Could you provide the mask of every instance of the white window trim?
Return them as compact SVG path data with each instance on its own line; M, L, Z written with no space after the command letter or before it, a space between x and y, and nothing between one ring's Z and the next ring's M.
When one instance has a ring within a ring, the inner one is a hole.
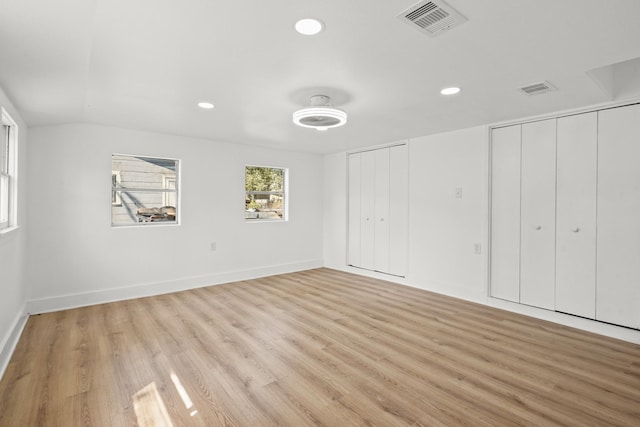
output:
M0 237L4 237L8 235L14 231L18 230L21 227L17 225L15 226L10 226L6 228L0 229Z
M1 110L1 120L3 126L9 126L11 130L8 142L8 150L9 154L8 161L8 170L6 175L9 181L8 221L0 226L0 235L5 235L19 228L18 225L18 142L19 129L16 123L3 107ZM4 138L4 134L1 136Z
M290 197L289 190L289 168L280 166L272 166L252 164L246 164L244 168L244 173L243 188L245 188L244 194L245 198L247 194L274 194L278 195L282 194L283 198L283 218L273 219L251 219L245 218L245 223L260 223L289 222L289 201ZM246 191L246 167L253 167L275 169L279 169L284 171L283 184L283 191L260 191L254 192L250 191Z
M0 230L6 229L10 227L11 221L11 196L13 192L11 186L12 188L13 180L11 174L7 172L7 173L0 172L0 203L2 200L3 192L2 190L3 186L3 182L6 183L7 197L7 212L6 221L3 221L0 215ZM2 137L4 138L4 134Z
M156 159L176 161L176 167L175 175L176 183L176 189L170 192L176 193L176 219L172 221L146 222L139 222L131 224L115 224L111 221L111 229L118 229L134 228L147 227L168 227L181 225L181 193L180 189L181 183L181 176L182 160L175 158L160 156L134 154L118 153L111 153L112 163L113 161L113 156L123 156ZM128 191L141 192L158 192L167 193L166 189L132 188L127 188ZM112 210L115 205L110 203L110 218L112 214ZM113 191L113 185L110 183L110 190ZM112 174L120 172L112 170Z

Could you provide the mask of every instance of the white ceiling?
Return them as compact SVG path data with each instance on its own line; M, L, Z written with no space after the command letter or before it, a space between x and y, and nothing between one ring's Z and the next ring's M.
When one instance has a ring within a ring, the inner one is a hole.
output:
M640 1L636 0L485 0L449 0L469 21L435 38L426 37L395 17L417 0L55 0L0 0L0 83L30 126L66 123L88 122L224 141L320 153L334 152L451 130L601 103L630 95L601 88L586 72L640 57ZM348 125L324 132L296 127L291 120L292 112L307 104L309 96L318 93L330 95L335 106L349 112ZM325 21L326 31L314 37L299 35L292 29L296 19L313 16ZM518 92L517 87L544 80L551 82L559 91L530 97ZM455 84L464 90L458 95L449 98L438 94L441 88ZM200 110L195 104L203 99L215 103L214 111ZM635 79L633 73L617 73ZM638 87L620 84L614 87Z

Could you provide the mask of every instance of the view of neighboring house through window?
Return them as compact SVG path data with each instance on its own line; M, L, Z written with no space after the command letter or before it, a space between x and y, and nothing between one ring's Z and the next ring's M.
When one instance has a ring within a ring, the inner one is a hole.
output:
M163 178L163 184L164 188L169 189L176 190L176 179L175 174L171 175L165 175ZM163 205L168 206L176 206L176 192L165 192L163 195Z
M112 187L111 191L112 213L112 225L144 225L156 223L178 223L178 177L178 160L126 155L112 154Z
M16 226L16 203L17 199L16 195L17 189L16 171L17 165L17 126L6 112L2 109L2 134L0 140L0 230L4 230Z
M120 184L121 180L119 171L112 171L112 205L119 206L121 206L122 202L121 201L121 192L116 190Z
M286 220L286 194L287 176L286 169L278 168L255 166L246 166L245 171L245 219L248 221L271 220Z

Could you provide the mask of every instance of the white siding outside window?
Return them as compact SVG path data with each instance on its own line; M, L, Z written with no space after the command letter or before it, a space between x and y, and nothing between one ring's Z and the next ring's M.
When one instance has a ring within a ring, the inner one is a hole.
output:
M179 183L179 161L175 159L170 159L141 156L112 154L111 195L112 226L162 224L177 224L179 211L178 201Z

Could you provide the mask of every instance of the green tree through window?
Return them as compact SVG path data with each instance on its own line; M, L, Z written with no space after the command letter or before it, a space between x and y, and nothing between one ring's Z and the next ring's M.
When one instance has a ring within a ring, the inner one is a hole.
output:
M255 166L246 166L245 171L245 219L249 220L272 219L284 219L285 185L285 169Z

